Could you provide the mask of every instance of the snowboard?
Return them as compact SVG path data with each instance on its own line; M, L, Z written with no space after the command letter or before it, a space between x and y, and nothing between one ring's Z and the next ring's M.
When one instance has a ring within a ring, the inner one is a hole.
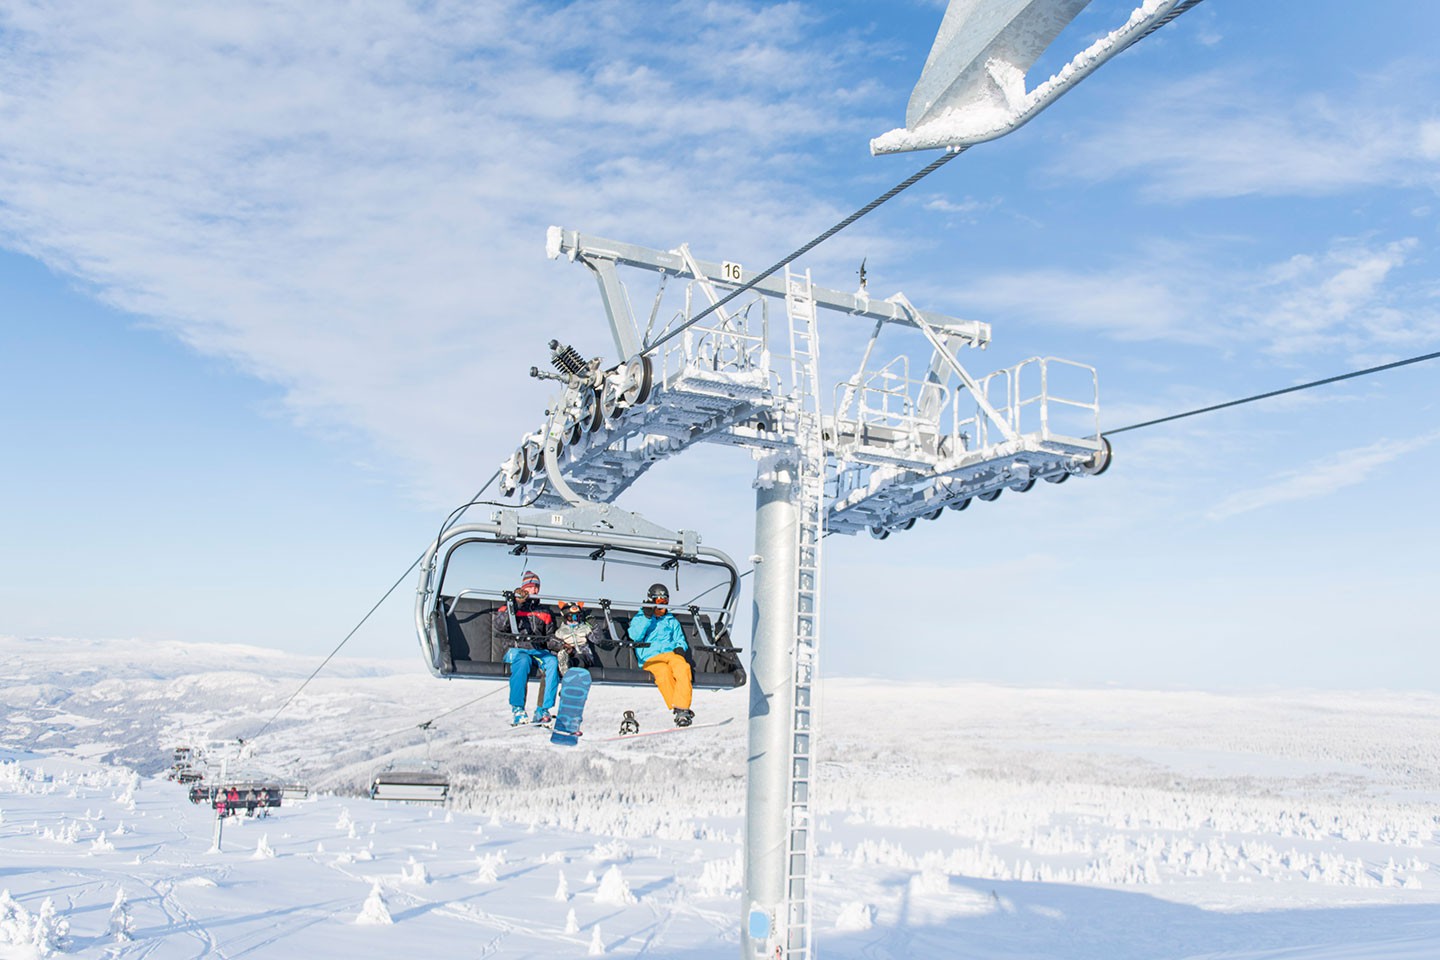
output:
M581 667L570 667L562 677L557 695L556 711L551 738L552 743L566 745L577 745L584 709L592 681L589 671Z
M635 739L645 737L680 733L707 728L719 727L731 723L733 718L727 718L715 722L692 724L687 727L668 727L628 734L607 737L597 738L596 742L608 742Z

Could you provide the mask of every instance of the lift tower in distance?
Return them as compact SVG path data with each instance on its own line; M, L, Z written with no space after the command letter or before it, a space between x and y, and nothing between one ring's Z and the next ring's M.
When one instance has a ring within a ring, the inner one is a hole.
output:
M960 354L989 344L990 325L924 311L899 294L882 299L817 286L806 271L748 273L741 263L701 261L684 245L666 252L552 227L547 238L547 254L587 267L597 282L619 360L613 367L590 360L583 382L573 379L501 468L501 491L518 502L541 509L611 502L655 464L702 442L745 448L757 461L754 596L741 941L744 960L809 960L815 956L810 887L815 844L812 812L823 541L826 533L888 535L1001 496L1104 471L1111 463L1111 448L1099 431L1098 387L1093 367L1042 356L980 376L972 375ZM1026 73L1090 0L952 0L907 110L906 125L871 142L874 153L941 148L956 153L1019 128L1108 60L1201 1L1145 0L1120 27L1090 45L1046 81L1028 89ZM862 318L874 327L853 375L833 385L820 382L821 310ZM642 327L621 273L655 277L657 289ZM929 361L912 371L906 351L891 353L889 341L907 336Z

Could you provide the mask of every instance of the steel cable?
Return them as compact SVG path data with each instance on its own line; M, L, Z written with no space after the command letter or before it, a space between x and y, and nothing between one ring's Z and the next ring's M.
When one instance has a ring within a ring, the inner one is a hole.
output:
M1439 358L1440 351L1422 355L1283 388L1146 421L1102 432L1101 436L1108 436L1245 404L1269 398L1355 378Z
M253 741L263 735L280 715L339 652L354 635L359 631L375 612L413 571L425 556L424 550L381 596L320 664L281 705L264 725L248 740ZM468 503L454 511L441 530L441 535L458 521L464 509L481 501L480 497L501 474L498 469L485 483Z

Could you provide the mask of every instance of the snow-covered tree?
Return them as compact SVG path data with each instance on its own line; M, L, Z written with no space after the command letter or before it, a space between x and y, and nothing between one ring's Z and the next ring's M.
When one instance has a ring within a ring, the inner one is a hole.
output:
M424 864L416 860L413 855L409 857L408 867L403 870L401 880L406 883L417 885L422 885L430 883L430 878Z
M595 896L595 902L604 904L625 905L633 904L637 901L622 873L617 865L611 865L601 880Z
M388 925L393 924L393 920L383 897L379 883L375 882L356 919L355 923L362 925Z
M600 956L606 953L599 924L597 923L592 929L592 935L587 953L591 956Z
M109 917L107 932L117 943L130 942L133 938L133 921L128 910L128 906L123 887L118 889Z

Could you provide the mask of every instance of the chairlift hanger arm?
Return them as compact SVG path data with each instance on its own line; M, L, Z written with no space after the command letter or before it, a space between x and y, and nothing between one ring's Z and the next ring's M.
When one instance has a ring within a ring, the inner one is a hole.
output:
M723 264L689 258L679 252L663 252L558 227L551 227L549 250L553 259L562 255L579 260L600 274L603 264L628 266L680 277L693 277L719 287L734 288L740 284L724 278ZM812 294L816 305L858 316L913 326L913 321L900 305L881 299L862 297L815 285ZM920 315L925 321L976 346L987 345L991 338L990 324L984 322L960 320L939 314L922 311ZM776 274L757 282L751 289L758 293L781 299L786 296L784 277ZM618 323L615 313L615 301L601 284L613 325ZM626 321L633 332L634 322L626 302L624 308ZM701 273L697 277L692 271L692 263ZM621 336L617 331L617 348ZM635 355L627 354L622 359Z

